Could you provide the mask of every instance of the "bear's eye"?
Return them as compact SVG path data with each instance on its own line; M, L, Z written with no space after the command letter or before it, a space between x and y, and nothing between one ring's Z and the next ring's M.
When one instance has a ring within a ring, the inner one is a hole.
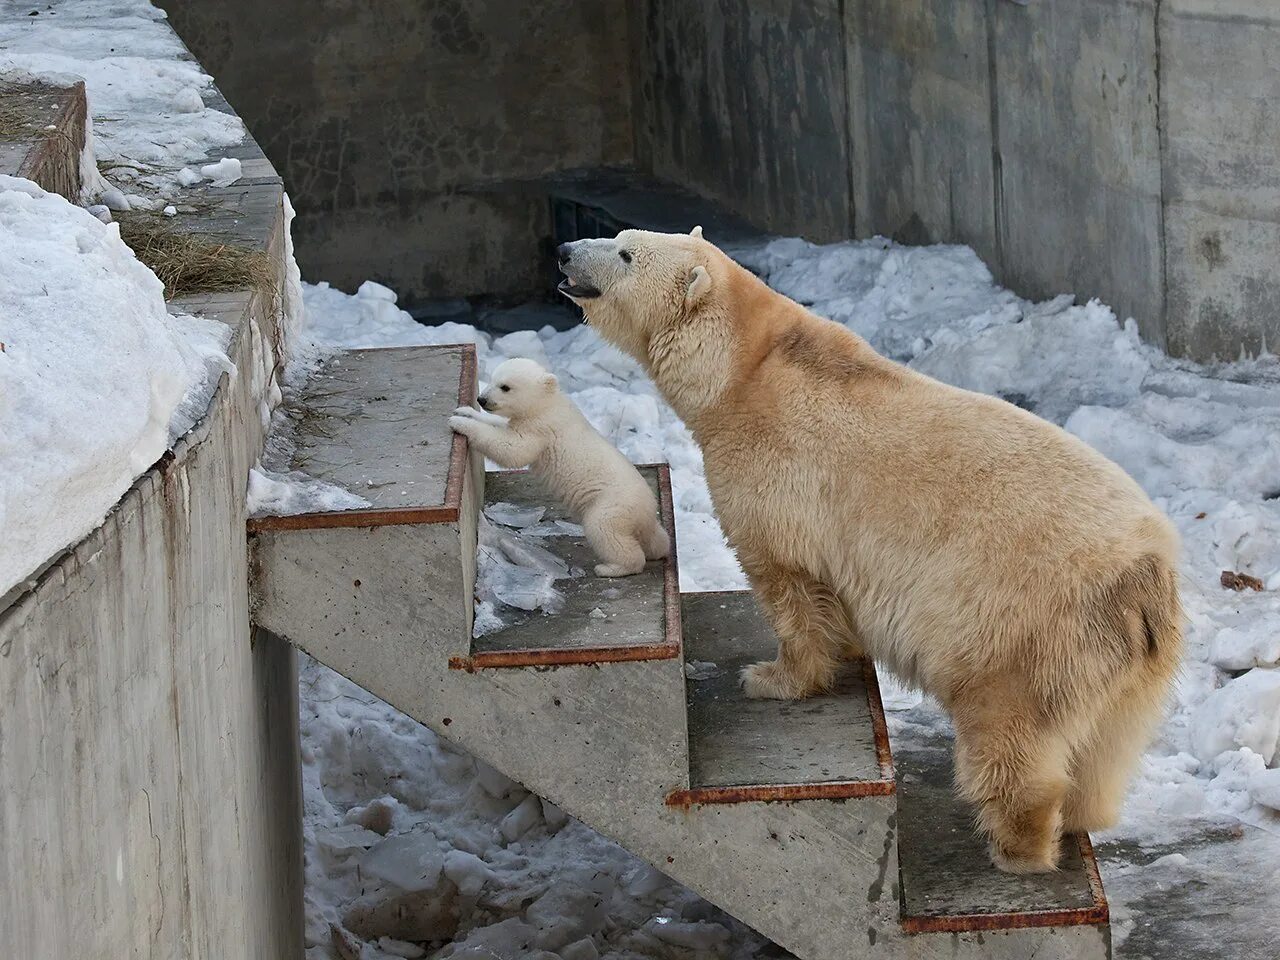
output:
M624 263L630 263L632 260L632 254L626 250L622 250L618 252L620 257Z
M509 392L510 388L509 385L504 384L499 387L501 392Z

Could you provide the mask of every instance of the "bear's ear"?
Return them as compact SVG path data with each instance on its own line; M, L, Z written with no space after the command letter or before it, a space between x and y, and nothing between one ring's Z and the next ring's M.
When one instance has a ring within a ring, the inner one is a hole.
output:
M541 377L540 382L544 389L548 392L554 391L558 386L558 378L553 374L548 372Z
M686 293L686 304L690 306L694 305L708 293L712 285L711 276L704 266L699 265L695 267L691 273Z
M703 239L703 229L701 225L696 225L690 232L690 236L696 239Z

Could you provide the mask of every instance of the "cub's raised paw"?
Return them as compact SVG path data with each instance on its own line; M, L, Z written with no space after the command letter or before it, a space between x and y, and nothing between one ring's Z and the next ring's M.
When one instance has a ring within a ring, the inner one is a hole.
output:
M471 406L458 406L453 412L453 416L457 417L474 418L479 417L482 412Z
M792 699L796 696L789 691L785 675L776 661L765 661L749 665L741 670L740 679L746 695L753 699Z
M475 420L470 417L461 415L454 415L449 418L449 425L453 431L461 434L468 435L473 431L477 423Z

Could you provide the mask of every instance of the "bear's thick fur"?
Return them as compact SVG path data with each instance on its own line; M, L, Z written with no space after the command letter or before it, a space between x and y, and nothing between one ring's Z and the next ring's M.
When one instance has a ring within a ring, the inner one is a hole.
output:
M1054 868L1061 833L1103 828L1115 821L1128 779L1159 717L1180 660L1182 619L1175 579L1178 538L1171 524L1120 468L1065 431L999 399L953 388L879 356L862 338L775 292L693 230L690 236L626 230L615 239L585 240L561 247L562 290L581 305L590 325L641 363L701 446L716 512L780 641L778 659L748 667L742 680L752 697L797 698L827 689L842 657L866 653L939 699L955 720L957 789L976 805L996 863L1007 871L1030 872Z
M455 431L468 437L483 455L507 468L528 467L581 522L593 551L603 561L594 568L598 576L619 577L640 573L647 560L665 558L669 549L668 535L657 519L657 504L653 493L635 467L592 427L575 405L559 391L557 379L533 360L518 358L505 361L495 369L490 385L479 400L484 409L458 408L449 423Z

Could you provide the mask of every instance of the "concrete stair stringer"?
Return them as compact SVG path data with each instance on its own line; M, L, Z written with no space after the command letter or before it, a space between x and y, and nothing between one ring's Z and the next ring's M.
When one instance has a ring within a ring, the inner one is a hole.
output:
M677 807L666 804L667 796L688 786L683 659L473 671L449 669L449 659L465 653L465 634L430 627L441 620L423 585L450 580L452 571L432 575L423 564L452 567L460 575L456 530L444 523L372 528L342 528L289 531L287 538L258 533L254 559L259 586L255 617L259 626L296 644L307 653L672 876L801 957L862 957L871 938L888 938L897 924L896 844L893 797Z

